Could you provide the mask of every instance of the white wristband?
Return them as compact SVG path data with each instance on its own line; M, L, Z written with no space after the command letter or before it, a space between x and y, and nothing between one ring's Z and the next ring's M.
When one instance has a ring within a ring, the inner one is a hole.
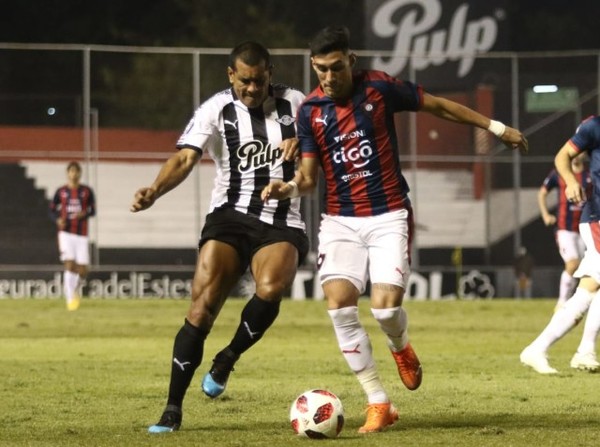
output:
M292 180L292 181L287 182L287 183L292 189L288 195L289 198L295 198L299 197L299 190L298 186L296 182Z
M499 121L493 120L491 120L489 125L488 128L489 131L498 137L502 137L505 132L506 128L506 125Z

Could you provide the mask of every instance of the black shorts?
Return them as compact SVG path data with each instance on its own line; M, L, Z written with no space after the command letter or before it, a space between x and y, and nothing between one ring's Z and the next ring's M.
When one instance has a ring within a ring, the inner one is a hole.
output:
M257 251L263 247L271 244L284 241L293 244L298 251L299 264L303 263L308 251L309 243L305 232L301 229L290 227L277 227L261 221L257 217L250 216L230 208L218 208L207 215L199 243L199 248L207 241L213 239L229 244L237 250L242 266L242 273L246 270L250 264L252 258Z

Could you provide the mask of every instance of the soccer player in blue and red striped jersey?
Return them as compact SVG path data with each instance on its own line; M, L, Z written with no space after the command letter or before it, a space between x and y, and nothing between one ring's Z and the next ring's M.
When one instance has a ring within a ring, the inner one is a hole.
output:
M560 279L559 294L556 308L560 307L573 293L577 284L577 280L573 276L584 254L585 246L579 232L579 222L582 210L581 206L567 201L565 193L566 184L555 169L548 174L538 192L538 203L542 219L546 226L554 226L556 242L561 256L564 262L564 268ZM586 156L582 155L571 160L573 173L584 189L589 191L592 184L589 170L583 160ZM552 214L547 207L547 196L553 189L557 189L557 207L556 214Z
M600 328L600 116L592 116L584 121L578 128L575 134L564 144L555 157L555 166L565 185L565 198L572 204L583 207L579 225L579 231L585 245L585 254L573 276L580 280L575 292L554 314L549 323L536 339L523 350L520 355L521 362L542 374L555 374L559 372L548 363L547 352L551 346L575 327L587 312L587 317L580 343L570 363L571 368L596 372L600 367L596 354L596 341ZM592 183L591 191L584 187L572 167L572 160L579 156L585 152L589 158Z
M67 175L68 183L57 189L50 205L50 213L58 228L58 239L60 258L64 264L63 283L63 290L66 300L68 310L77 310L80 304L80 297L78 289L81 280L86 277L90 260L88 230L89 218L95 215L96 211L95 197L92 189L88 186L80 183L82 171L80 164L72 160L67 167Z
M367 396L367 419L359 433L378 432L398 420L398 415L379 379L368 335L358 318L358 298L365 291L367 280L371 281L371 312L386 336L402 382L410 390L418 389L422 379L421 364L408 339L408 317L401 306L410 271L410 246L413 228L412 210L408 194L409 189L400 167L398 140L394 125L394 114L403 111L424 111L445 119L490 130L510 146L526 151L528 142L519 131L452 101L425 93L422 87L413 83L396 79L383 72L371 70L356 71L352 69L358 57L349 50L349 31L345 28L328 27L319 32L310 44L312 66L319 80L319 85L303 102L298 112L298 136L302 157L300 167L293 180L286 183L279 181L271 182L263 191L263 200L277 199L281 200L311 193L316 188L319 164L324 172L327 193L326 210L319 232L319 275L340 349L351 370L355 373Z

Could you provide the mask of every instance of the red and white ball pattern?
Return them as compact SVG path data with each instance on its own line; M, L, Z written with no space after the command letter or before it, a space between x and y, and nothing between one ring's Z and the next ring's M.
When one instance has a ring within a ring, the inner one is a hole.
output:
M313 389L303 393L296 398L293 403L290 412L290 419L292 427L299 436L305 436L311 438L334 438L338 436L342 429L344 424L344 412L342 404L339 398L334 394L326 390Z

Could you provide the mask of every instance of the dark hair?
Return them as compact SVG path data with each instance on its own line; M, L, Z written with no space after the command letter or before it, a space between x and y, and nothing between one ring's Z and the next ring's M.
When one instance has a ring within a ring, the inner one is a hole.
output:
M341 51L345 53L349 50L349 45L350 33L347 27L342 27L328 26L317 33L309 45L311 57L318 54L327 54L336 51Z
M74 167L75 168L80 172L82 171L81 167L79 163L75 161L72 161L68 163L67 167L67 171Z
M253 41L246 41L235 46L231 52L229 58L229 67L234 70L236 69L235 64L238 59L250 66L256 66L263 62L265 63L266 67L271 68L270 53L263 45Z

